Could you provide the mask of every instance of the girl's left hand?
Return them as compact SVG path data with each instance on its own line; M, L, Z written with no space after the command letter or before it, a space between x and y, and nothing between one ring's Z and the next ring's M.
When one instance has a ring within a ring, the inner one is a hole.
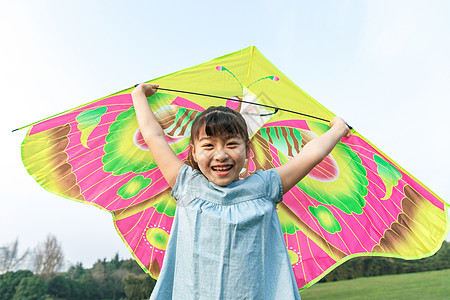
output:
M347 124L342 118L335 116L329 123L331 129L333 127L342 128L343 132L342 137L349 137L351 134L351 132Z

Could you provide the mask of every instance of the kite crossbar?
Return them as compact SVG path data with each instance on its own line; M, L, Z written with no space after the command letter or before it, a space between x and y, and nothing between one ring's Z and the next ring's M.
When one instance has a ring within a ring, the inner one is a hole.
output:
M311 115L302 113L295 111L268 105L257 103L247 101L233 98L219 96L206 94L180 90L168 89L159 87L158 90L159 90L182 93L195 95L200 96L215 98L222 99L244 103L260 106L268 108L274 109L274 112L269 114L264 114L260 116L271 115L275 114L279 111L283 111L307 117L319 120L326 122L330 122L329 120L318 117Z

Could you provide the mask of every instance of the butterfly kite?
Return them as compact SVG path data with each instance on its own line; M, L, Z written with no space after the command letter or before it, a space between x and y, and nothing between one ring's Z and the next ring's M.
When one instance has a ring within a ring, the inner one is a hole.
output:
M287 249L299 289L307 288L338 266L352 257L367 255L398 257L412 259L429 256L439 249L449 230L447 215L448 205L354 130L352 136L341 140L332 152L301 181L288 192L277 208ZM42 187L55 194L111 212L117 232L141 267L154 278L158 278L162 264L177 202L170 196L171 189L152 158L139 130L129 88L36 124L30 128L22 144L22 160L28 171ZM161 89L151 98L150 105L166 134L169 143L181 160L186 160L189 148L191 124L197 115L211 105L225 105L240 112L247 121L251 139L251 153L247 164L240 175L244 177L260 169L264 170L280 166L296 155L306 143L329 129L328 122L334 115L301 90L268 61L254 46L148 82L160 84Z

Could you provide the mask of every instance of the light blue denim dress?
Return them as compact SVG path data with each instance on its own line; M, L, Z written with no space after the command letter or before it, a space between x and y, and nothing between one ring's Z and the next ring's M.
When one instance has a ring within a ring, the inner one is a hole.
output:
M177 207L161 272L150 299L259 299L300 299L292 268L284 241L278 216L276 212L276 204L282 200L283 193L280 178L276 170L259 171L248 177L223 187L210 182L199 172L186 165L181 168L171 195L177 200Z

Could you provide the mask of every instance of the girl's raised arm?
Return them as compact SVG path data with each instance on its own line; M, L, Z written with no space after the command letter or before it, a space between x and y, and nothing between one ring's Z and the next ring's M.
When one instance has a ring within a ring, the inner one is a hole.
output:
M330 123L330 129L320 136L307 143L295 157L280 167L276 168L280 176L283 190L283 194L287 192L302 179L319 163L328 155L340 140L343 136L348 137L350 134L350 130L344 120L335 116Z
M146 99L156 93L158 85L144 83L137 86L131 93L135 110L139 128L145 141L149 148L151 153L163 176L168 183L172 188L175 184L178 173L183 163L177 156L167 142L165 137L165 133L156 119Z

